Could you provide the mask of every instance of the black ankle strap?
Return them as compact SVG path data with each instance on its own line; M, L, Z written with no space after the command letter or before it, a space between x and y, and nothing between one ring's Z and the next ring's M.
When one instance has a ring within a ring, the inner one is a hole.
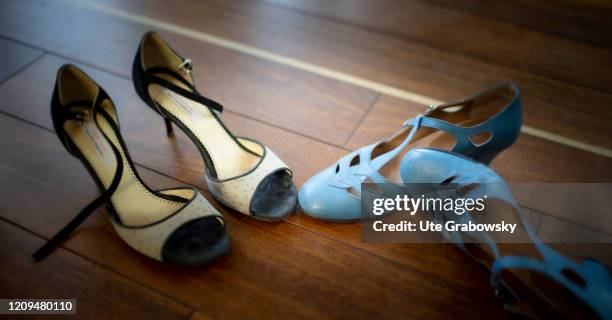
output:
M197 102L211 109L221 112L223 111L223 106L219 103L203 96L195 89L195 87L181 76L172 70L161 67L156 67L145 70L144 75L147 84L157 84L178 94L195 102ZM170 76L178 80L189 88L192 91L190 91L178 86L167 80L154 74L155 73L162 73Z
M120 152L107 135L104 133L95 119L96 112L100 112L111 125L114 131L118 130L112 117L98 106L109 97L101 90L95 102L90 102L93 107L92 111L95 122L104 137L110 145L116 158L117 165L112 182L109 187L104 193L89 204L84 208L64 227L56 234L44 245L33 254L34 261L39 261L43 259L64 241L76 228L100 206L110 200L111 197L119 186L123 172L123 160ZM84 102L79 100L79 103Z

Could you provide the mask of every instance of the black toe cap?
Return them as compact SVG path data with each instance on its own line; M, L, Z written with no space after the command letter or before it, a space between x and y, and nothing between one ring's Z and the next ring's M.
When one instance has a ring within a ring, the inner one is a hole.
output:
M289 173L283 170L269 174L261 181L253 195L250 206L251 213L256 217L267 220L280 220L294 211L298 197L296 188Z
M206 264L226 254L229 250L229 239L225 231L224 225L215 216L208 216L189 221L178 228L168 237L163 246L162 251L162 261L183 265L201 265Z

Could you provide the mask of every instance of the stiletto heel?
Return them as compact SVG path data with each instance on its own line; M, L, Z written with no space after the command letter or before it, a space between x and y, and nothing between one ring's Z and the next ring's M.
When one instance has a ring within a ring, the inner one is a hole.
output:
M172 123L168 118L164 118L166 128L167 136L169 137L173 137L174 135L172 124Z
M186 133L196 145L204 160L206 169L205 177L211 193L222 203L240 212L262 220L277 221L282 219L293 211L297 202L297 192L292 180L292 172L271 150L255 140L233 135L220 119L219 115L223 109L222 105L200 94L195 87L192 73L193 67L191 60L183 58L170 47L157 33L149 32L143 36L133 63L133 80L136 91L143 101L156 112L165 118L167 128L171 122Z
M144 184L138 175L120 133L118 117L114 104L106 92L76 66L66 65L59 69L51 105L51 112L55 131L68 152L83 163L98 185L102 195L89 204L71 221L33 255L35 260L40 261L64 241L84 220L103 204L107 203L113 226L121 238L134 249L156 260L186 265L198 265L210 262L229 252L229 243L222 215L194 188L179 188L154 191Z

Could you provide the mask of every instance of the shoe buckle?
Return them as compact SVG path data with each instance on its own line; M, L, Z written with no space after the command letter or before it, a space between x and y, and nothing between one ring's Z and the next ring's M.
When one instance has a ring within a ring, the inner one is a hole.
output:
M424 113L426 115L432 112L437 109L440 105L441 104L430 104L429 106Z
M178 66L179 69L184 71L185 73L190 74L193 69L193 65L191 60L187 58Z
M84 122L88 120L89 112L88 110L83 110L75 113L75 117L81 126Z
M521 314L521 311L518 305L517 299L511 290L507 286L502 283L498 283L498 284L494 286L494 293L496 297L505 311L511 314Z

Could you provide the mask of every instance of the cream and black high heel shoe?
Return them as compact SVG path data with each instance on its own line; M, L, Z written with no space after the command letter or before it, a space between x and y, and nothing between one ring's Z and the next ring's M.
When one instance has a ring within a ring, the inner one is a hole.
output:
M229 241L222 216L195 188L179 188L154 191L145 185L138 175L120 134L117 114L113 103L104 90L82 71L73 65L66 65L59 69L51 106L51 111L55 130L68 152L83 162L103 194L87 206L66 226L33 255L36 260L41 260L57 246L100 205L107 203L114 228L123 240L134 249L156 260L185 265L198 265L207 263L227 253L229 249Z
M297 201L297 192L292 180L291 170L269 149L255 140L234 136L218 117L223 108L220 104L201 95L194 86L191 61L180 56L156 33L149 32L142 37L134 62L132 72L135 89L144 102L165 119L168 134L172 134L172 122L182 129L196 145L204 160L206 167L206 180L212 194L222 203L242 213L264 220L280 220L294 211Z

